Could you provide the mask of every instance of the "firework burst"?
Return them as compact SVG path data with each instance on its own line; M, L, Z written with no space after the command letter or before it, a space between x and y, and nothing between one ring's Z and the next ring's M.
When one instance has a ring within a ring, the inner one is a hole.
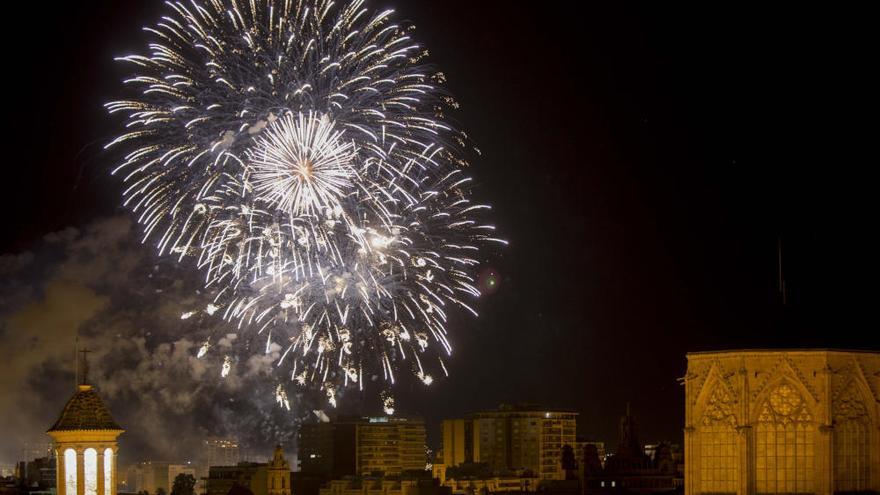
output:
M420 62L427 52L410 38L411 28L392 22L392 11L370 12L361 0L338 3L322 0L192 0L166 3L171 11L154 27L144 28L152 37L148 53L119 58L137 69L125 83L134 88L133 98L106 104L109 112L125 114L127 130L108 145L126 150L114 172L125 181L125 204L137 214L146 238L154 240L160 253L195 260L215 298L203 313L216 313L265 337L266 349L281 348L276 364L287 368L293 384L321 387L332 405L340 390L379 376L392 385L398 372L412 372L428 386L439 373L447 373L443 358L452 352L446 329L450 309L460 308L477 315L467 301L480 296L475 280L481 249L491 242L504 242L494 237L494 227L480 218L490 207L471 202L465 157L466 137L451 126L445 113L458 105L442 88L443 75ZM275 390L279 404L289 404L282 384ZM228 374L233 362L226 356L221 374ZM393 410L393 398L383 395L384 408ZM198 352L203 356L212 346L208 340Z

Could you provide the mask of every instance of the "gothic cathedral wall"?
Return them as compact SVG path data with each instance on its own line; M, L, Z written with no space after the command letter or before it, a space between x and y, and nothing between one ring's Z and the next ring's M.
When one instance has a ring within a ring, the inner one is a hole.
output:
M834 493L880 492L880 353L861 352L795 350L791 351L738 351L689 354L687 375L684 380L686 393L685 446L685 495L728 494L807 494L830 495Z

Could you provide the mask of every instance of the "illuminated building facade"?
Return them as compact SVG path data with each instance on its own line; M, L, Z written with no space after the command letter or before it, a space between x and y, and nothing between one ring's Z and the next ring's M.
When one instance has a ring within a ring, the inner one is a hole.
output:
M302 425L300 429L299 446L299 456L303 473L334 478L345 476L365 476L374 475L397 476L406 471L424 471L426 464L426 435L424 422L420 419L396 417L377 417L359 418L343 418L337 421Z
M209 475L206 481L206 495L227 495L233 487L242 487L246 488L255 495L291 495L291 475L290 466L284 455L282 447L278 445L274 450L272 460L267 463L241 462L234 466L210 466Z
M469 419L446 419L441 422L441 442L442 448L435 463L447 466L456 466L466 463L479 462L480 458L479 442L474 439L479 437L479 423Z
M53 439L56 460L56 479L57 495L117 495L117 473L116 469L118 449L117 438L124 430L115 423L105 405L91 385L87 384L85 377L74 395L67 403L57 421L47 432Z
M237 440L233 438L211 437L204 440L204 460L208 466L234 466L238 464L241 459L239 444Z
M566 475L561 466L561 452L564 445L575 447L576 443L576 424L577 412L549 410L531 406L501 406L498 410L478 412L467 419L444 420L442 424L442 448L435 471L439 473L450 467L466 463L485 463L496 473L517 472L528 472L542 480L564 480Z
M402 477L389 478L381 477L350 477L346 479L330 481L318 491L319 495L451 495L451 490L445 487L437 486L431 479Z
M688 371L684 379L686 394L685 457L685 495L710 494L818 494L880 492L880 425L878 407L880 403L880 352L821 350L745 350L688 354Z
M144 461L128 467L126 474L126 481L125 488L131 492L138 492L145 491L151 494L156 494L160 488L166 493L170 493L175 479L180 474L189 474L198 481L199 477L196 468L188 464L173 464L168 462Z

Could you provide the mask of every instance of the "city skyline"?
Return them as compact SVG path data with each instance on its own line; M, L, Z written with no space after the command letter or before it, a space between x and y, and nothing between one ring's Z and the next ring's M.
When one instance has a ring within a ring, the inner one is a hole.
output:
M861 176L868 159L842 156L858 133L841 137L843 123L861 128L860 76L838 77L867 56L864 44L816 38L783 7L725 9L721 7L582 5L583 13L500 2L402 0L367 2L375 8L391 7L418 27L414 35L430 49L429 61L441 68L462 107L454 114L481 152L469 170L509 245L484 261L476 319L452 314L448 323L454 351L428 387L416 377L399 377L393 392L395 415L424 417L430 445L440 445L440 422L504 404L528 403L579 412L579 434L615 447L619 417L630 403L646 441L683 440L686 353L718 350L800 348L880 349L873 306L873 190ZM132 430L121 438L123 461L172 458L176 449L196 450L206 437L237 437L249 450L265 452L279 442L292 449L300 423L326 415L382 416L380 387L340 394L336 410L326 404L326 394L299 393L292 384L283 397L264 378L272 365L262 352L267 340L200 318L180 319L197 298L203 280L158 257L153 243L141 244L142 228L119 204L123 186L109 176L110 160L102 148L115 134L102 109L125 75L112 60L143 46L143 26L159 17L163 2L97 0L53 6L40 14L44 38L12 42L8 61L21 93L10 96L15 132L7 151L7 192L1 196L7 217L0 254L0 344L9 358L0 361L0 422L9 426L0 448L0 463L16 462L25 443L39 442L75 386L75 337L92 350L92 379L117 420ZM242 349L227 380L220 379L223 354L197 359L207 331L215 332L212 350ZM14 5L12 18L31 18L33 6ZM825 16L807 10L798 14L819 22Z
M81 375L76 389L47 433L54 440L47 456L16 463L14 475L2 478L3 493L56 493L62 495L114 495L118 492L161 495L329 495L379 489L393 494L429 491L442 495L469 495L478 491L579 495L615 493L655 494L776 493L875 493L880 475L878 432L880 393L880 352L805 349L689 352L685 398L684 445L673 442L642 443L639 425L629 405L619 422L618 443L612 454L602 455L605 445L576 437L576 412L544 409L534 405L500 405L497 409L475 412L464 418L445 419L441 426L442 445L434 454L428 449L424 420L397 416L324 418L299 427L297 452L304 459L299 469L285 458L283 445L277 444L268 462L239 461L239 442L233 438L206 437L198 464L143 461L117 470L120 448L116 438L125 432L88 380L87 350L82 350Z

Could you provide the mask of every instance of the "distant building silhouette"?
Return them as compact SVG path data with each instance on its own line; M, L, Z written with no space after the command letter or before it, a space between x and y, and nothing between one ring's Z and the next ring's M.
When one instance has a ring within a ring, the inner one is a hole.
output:
M619 424L619 440L617 449L614 455L609 457L603 466L600 460L595 445L585 445L583 454L584 465L580 470L584 493L589 494L614 493L658 493L671 492L676 489L675 476L675 465L670 447L661 443L657 448L653 458L647 455L639 437L638 424L628 404L626 414L621 417Z

